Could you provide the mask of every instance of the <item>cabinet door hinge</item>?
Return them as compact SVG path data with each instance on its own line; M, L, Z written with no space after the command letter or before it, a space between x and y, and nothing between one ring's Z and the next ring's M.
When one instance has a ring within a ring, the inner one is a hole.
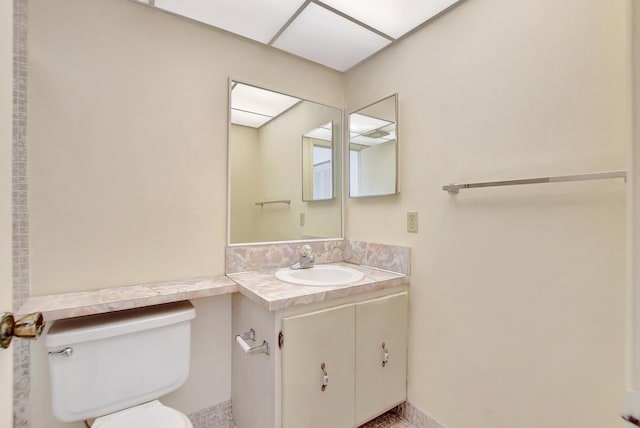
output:
M278 335L278 345L279 349L282 349L284 344L284 336L282 331L280 331Z

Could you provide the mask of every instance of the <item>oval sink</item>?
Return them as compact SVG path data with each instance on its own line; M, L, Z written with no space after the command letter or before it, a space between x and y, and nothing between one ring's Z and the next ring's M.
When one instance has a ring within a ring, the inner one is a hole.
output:
M364 277L363 273L357 270L342 266L328 265L317 265L311 268L295 270L287 268L278 270L275 275L279 280L296 285L317 286L331 286L344 285L359 281Z

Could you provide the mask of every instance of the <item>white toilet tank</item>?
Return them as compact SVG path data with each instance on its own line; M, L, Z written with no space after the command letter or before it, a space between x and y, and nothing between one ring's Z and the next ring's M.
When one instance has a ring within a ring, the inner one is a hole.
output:
M45 341L48 353L53 412L56 418L64 422L80 421L104 415L156 399L179 388L187 379L190 363L190 322L195 316L195 308L187 301L71 319L55 321L47 334Z

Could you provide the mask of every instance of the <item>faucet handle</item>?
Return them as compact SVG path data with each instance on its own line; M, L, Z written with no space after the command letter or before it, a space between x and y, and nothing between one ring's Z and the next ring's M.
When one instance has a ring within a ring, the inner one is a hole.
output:
M300 251L300 255L303 257L307 257L311 255L311 246L307 244L306 244L304 245L303 245Z

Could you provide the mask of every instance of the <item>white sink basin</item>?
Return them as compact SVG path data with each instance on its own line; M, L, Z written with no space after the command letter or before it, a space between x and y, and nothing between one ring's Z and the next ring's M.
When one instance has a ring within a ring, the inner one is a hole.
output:
M278 270L275 275L279 280L296 285L315 286L331 286L344 285L359 281L364 277L363 273L357 270L347 267L331 265L317 265L311 268L295 270L287 268Z

